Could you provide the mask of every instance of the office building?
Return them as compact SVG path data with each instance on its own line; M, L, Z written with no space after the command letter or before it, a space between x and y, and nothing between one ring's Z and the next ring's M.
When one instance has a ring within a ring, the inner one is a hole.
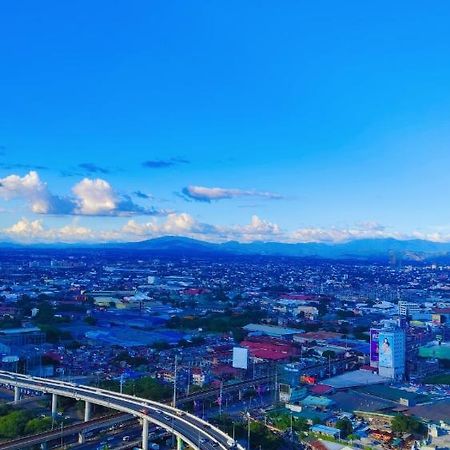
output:
M379 375L385 377L397 380L403 379L405 374L405 365L406 343L405 331L403 329L396 327L380 329L378 333L378 363Z

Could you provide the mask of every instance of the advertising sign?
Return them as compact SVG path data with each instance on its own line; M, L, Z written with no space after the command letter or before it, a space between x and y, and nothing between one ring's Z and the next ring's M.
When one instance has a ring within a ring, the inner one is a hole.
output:
M280 384L279 387L279 400L283 402L287 402L290 400L292 391L290 386L286 384Z
M233 356L232 365L234 368L247 369L248 367L248 349L246 348L238 347L234 347L233 350Z
M371 328L370 333L370 360L373 361L378 361L379 359L379 331Z
M302 375L300 380L301 380L302 383L311 384L315 384L316 382L316 381L315 377L310 376L306 375Z
M392 334L389 334L381 332L379 334L379 367L392 368L393 366L393 344L392 340L393 340Z

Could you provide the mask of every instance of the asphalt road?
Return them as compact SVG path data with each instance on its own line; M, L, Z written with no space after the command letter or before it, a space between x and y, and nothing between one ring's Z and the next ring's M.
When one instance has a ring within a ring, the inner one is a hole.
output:
M135 416L153 423L180 437L188 443L201 450L214 450L218 449L229 450L236 447L231 438L213 426L193 415L170 407L166 405L135 397L104 390L94 387L77 385L72 383L23 375L0 371L0 383L74 398L105 406L109 408L133 414Z

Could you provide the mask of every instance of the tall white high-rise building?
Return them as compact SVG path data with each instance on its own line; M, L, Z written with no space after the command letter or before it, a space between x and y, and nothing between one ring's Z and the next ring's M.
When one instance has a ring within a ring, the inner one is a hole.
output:
M380 329L378 335L378 365L379 375L397 380L403 379L405 374L406 344L406 337L405 330L400 328L393 327Z

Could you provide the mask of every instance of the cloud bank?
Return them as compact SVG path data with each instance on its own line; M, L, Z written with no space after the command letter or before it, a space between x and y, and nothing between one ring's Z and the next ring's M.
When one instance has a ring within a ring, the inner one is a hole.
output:
M379 225L367 225L361 224L355 227L334 229L316 228L300 228L293 231L284 230L278 225L254 215L247 224L227 226L210 224L199 221L189 214L185 213L170 213L165 217L154 217L147 221L138 221L132 218L119 227L110 230L94 229L80 225L77 219L70 224L60 227L47 227L42 219L32 220L25 218L6 228L0 229L0 237L24 243L44 242L55 243L132 242L170 235L175 236L181 236L213 242L224 242L232 240L243 242L266 241L290 243L306 243L310 242L327 243L337 243L360 239L374 238L421 239L439 242L450 242L450 233L432 233L414 232L407 234L391 231Z
M251 190L231 189L216 187L208 187L190 185L182 189L182 195L187 199L203 202L208 202L227 199L248 197L251 198L256 198L269 199L273 200L282 198L282 196L276 193Z
M165 215L167 212L151 207L144 207L133 202L130 196L117 193L108 181L98 178L93 179L85 177L71 188L71 195L61 196L51 193L46 183L42 181L36 171L31 171L22 177L14 174L0 179L0 197L7 201L14 200L23 201L33 213L40 214L94 216L122 216L145 215Z

